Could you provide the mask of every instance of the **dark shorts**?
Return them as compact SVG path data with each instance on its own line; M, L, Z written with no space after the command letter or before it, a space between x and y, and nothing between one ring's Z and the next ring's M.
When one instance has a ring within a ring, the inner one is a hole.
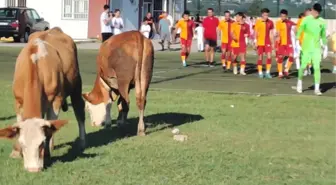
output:
M217 40L209 39L204 39L204 43L205 45L209 45L211 47L216 47L217 45Z
M109 39L113 34L111 33L101 33L102 37L102 42L103 42Z

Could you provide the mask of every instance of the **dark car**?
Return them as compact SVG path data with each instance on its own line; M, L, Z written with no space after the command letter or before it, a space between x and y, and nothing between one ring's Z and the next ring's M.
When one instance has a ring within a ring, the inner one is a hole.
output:
M16 42L20 42L22 37L24 40L24 42L27 42L30 34L36 31L39 31L48 30L50 27L49 23L39 16L39 15L35 9L23 7L7 7L5 8L0 8L0 37L13 37L14 41Z

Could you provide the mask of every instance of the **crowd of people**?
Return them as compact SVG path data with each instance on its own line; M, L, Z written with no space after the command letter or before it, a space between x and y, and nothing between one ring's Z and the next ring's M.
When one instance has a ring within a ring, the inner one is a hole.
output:
M275 23L269 18L270 10L266 8L262 9L260 18L255 19L251 17L249 25L247 22L247 16L242 12L235 13L235 20L232 19L229 11L224 11L224 19L220 21L214 15L213 9L209 8L207 12L208 16L203 21L197 25L190 17L190 13L185 11L181 20L176 24L176 28L181 28L180 38L181 42L181 57L182 65L186 67L188 57L190 53L192 40L194 32L196 32L198 49L202 50L205 44L205 59L209 66L213 68L215 49L217 45L217 36L221 34L221 60L224 71L231 71L231 63L233 67L233 74L245 75L246 57L248 43L251 43L258 56L257 63L258 74L259 78L271 78L272 56L273 50L275 53L275 59L277 63L278 78L288 78L293 63L295 62L298 70L298 80L296 88L298 93L302 93L302 79L304 75L309 75L311 66L314 70L315 94L321 96L320 87L321 78L320 65L322 58L328 57L328 47L326 21L319 16L322 11L322 6L317 2L313 7L308 9L299 15L299 21L296 23L290 20L288 16L288 11L283 8L280 12L280 17ZM336 54L336 32L331 34L333 42L333 50ZM266 55L266 68L263 73L263 59ZM334 64L333 73L336 73L336 56L334 58Z

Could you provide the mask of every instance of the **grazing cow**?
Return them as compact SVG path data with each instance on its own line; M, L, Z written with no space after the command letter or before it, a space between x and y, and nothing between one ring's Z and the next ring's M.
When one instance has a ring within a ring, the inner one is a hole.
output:
M119 124L126 121L130 103L129 94L130 89L135 87L136 103L139 110L139 118L137 134L140 135L145 135L144 114L147 93L152 76L154 57L154 53L153 46L150 40L145 38L139 31L129 31L112 37L103 43L100 48L96 61L97 65L97 76L92 91L82 95L86 101L86 108L90 114L92 126L98 126L111 124L110 112L112 101L114 102L119 95L118 104L119 115L117 123Z
M67 109L66 97L70 96L75 115L78 122L81 147L85 148L85 104L82 98L82 83L78 65L77 54L77 50L74 41L59 28L54 28L48 31L38 32L31 35L27 44L22 50L17 58L14 75L13 86L13 92L15 99L15 108L17 116L17 123L0 131L0 137L13 138L18 134L18 139L12 151L11 157L23 157L25 169L31 172L39 172L43 167L44 154L50 155L49 150L52 149L52 134L68 122L57 120L61 107L65 112ZM46 116L46 120L42 119Z

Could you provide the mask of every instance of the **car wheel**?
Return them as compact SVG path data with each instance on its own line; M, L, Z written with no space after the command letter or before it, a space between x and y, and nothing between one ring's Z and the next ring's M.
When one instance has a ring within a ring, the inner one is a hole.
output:
M21 36L16 36L18 37L14 37L14 42L19 43L21 42Z
M26 30L24 36L24 42L26 42L27 43L29 38L30 32L29 30Z

